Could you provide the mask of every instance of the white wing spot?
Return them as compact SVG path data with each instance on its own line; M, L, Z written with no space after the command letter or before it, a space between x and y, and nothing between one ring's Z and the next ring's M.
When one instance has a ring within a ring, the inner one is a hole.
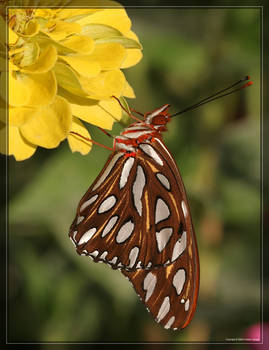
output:
M108 254L108 251L104 251L100 257L99 258L103 260L105 260L105 258Z
M102 175L94 186L92 190L94 191L95 190L103 183L111 171L118 159L123 156L123 153L117 153L111 160L107 167L106 168Z
M158 248L159 252L161 252L166 246L173 232L173 228L169 227L165 227L167 228L164 228L158 232L156 232L156 236Z
M168 313L170 309L170 301L169 296L166 296L164 299L162 304L159 310L156 321L159 322L166 316L167 312Z
M136 178L134 182L132 192L134 200L134 204L140 216L142 216L142 202L141 200L144 188L146 183L146 179L143 168L139 165L138 165L137 169Z
M167 105L162 106L156 110L151 113L147 115L147 120L150 121L151 121L152 118L157 115L164 111L169 105L165 104Z
M73 238L75 242L76 240L77 231L76 229L73 233Z
M142 263L143 262L139 261L136 266L137 269L141 269L142 267Z
M89 241L95 233L96 232L96 228L91 228L91 229L85 232L80 239L78 243L78 245L80 245Z
M125 150L131 152L136 152L136 151L135 147L128 145L125 144L121 142L118 142L116 141L116 149L121 150ZM126 137L122 136L121 135L121 139L127 139ZM118 139L114 139L116 140Z
M109 263L115 265L117 261L118 257L116 255L112 260L108 261Z
M114 195L110 195L112 196L107 197L101 204L98 209L98 214L104 213L105 212L109 210L116 204L116 200L117 200L115 196Z
M140 144L139 147L145 153L159 164L163 166L163 162L159 155L158 154L150 144Z
M143 128L143 127L139 125L137 126L131 126L127 128L126 128L124 132L128 130L128 131L133 130L147 131L148 129L148 127L144 128L146 127Z
M182 234L181 238L175 243L172 255L172 262L176 260L184 251L186 247L187 241L187 235L185 230Z
M88 254L93 257L97 257L99 253L99 252L100 251L96 250L91 253Z
M150 268L152 266L152 262L149 262L146 267L146 268Z
M185 311L187 311L189 310L189 306L190 302L188 298L186 302L185 303L185 307L184 305Z
M181 302L182 304L186 302L185 301L182 297Z
M184 201L182 201L181 204L182 209L184 217L186 218L188 214L188 213L186 205Z
M84 216L78 216L77 221L77 225L81 223L84 219Z
M131 157L127 159L124 164L121 175L120 180L119 186L121 190L124 187L128 180L129 175L134 163L134 159L135 158Z
M151 272L149 272L145 278L143 282L143 288L146 292L145 302L147 302L153 293L154 290L157 282L157 277Z
M165 176L161 173L157 173L156 176L157 178L164 187L168 190L172 189L171 188L170 183L167 177Z
M88 200L82 204L80 208L80 212L81 212L87 207L93 203L95 202L98 197L97 193L96 195L93 196Z
M133 267L135 263L139 253L139 248L137 247L133 247L135 248L132 248L129 254L129 262L130 260L128 267L128 268L132 268Z
M184 269L179 269L176 273L173 278L173 285L175 288L178 295L182 292L186 278L186 274Z
M172 316L168 321L164 327L165 329L169 329L171 327L175 320L175 316Z
M101 237L104 237L112 230L116 223L118 219L118 216L114 216L110 218L110 219L103 230Z
M136 131L135 133L135 131L127 134L123 134L128 138L130 139L134 138L137 138L143 135L149 134L152 133L152 130L142 129L140 131ZM130 131L130 128L128 128L128 132L129 131Z
M167 205L162 198L158 198L156 203L155 216L155 224L159 223L159 222L168 218L170 214L170 211Z
M130 220L128 221L122 225L118 233L117 232L116 241L118 243L122 243L129 238L132 233L134 229L134 223Z

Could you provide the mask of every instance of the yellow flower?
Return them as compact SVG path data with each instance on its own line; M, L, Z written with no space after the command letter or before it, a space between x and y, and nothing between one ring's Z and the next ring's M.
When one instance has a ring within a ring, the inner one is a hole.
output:
M122 99L125 97L134 98L134 92L126 80L122 69L135 65L142 57L141 46L137 37L131 30L131 22L125 10L117 3L106 0L101 2L101 6L119 6L115 8L98 8L95 1L91 3L95 8L81 8L77 9L65 7L53 8L10 8L8 21L9 41L8 46L9 66L7 70L2 58L0 57L1 78L0 83L0 108L3 108L6 99L6 84L8 80L9 109L8 124L5 117L1 116L0 125L0 132L3 138L7 133L6 128L8 125L9 136L8 154L13 155L18 160L23 160L32 156L38 146L48 148L57 147L63 140L68 139L71 150L87 154L91 148L91 144L87 145L84 141L72 135L69 131L75 131L90 139L90 135L83 122L92 124L105 129L111 129L114 122L121 119L122 111L117 101L113 99L112 95ZM3 140L0 146L1 153L6 153ZM0 15L0 25L3 29L6 24ZM0 46L4 43L4 35L0 35Z

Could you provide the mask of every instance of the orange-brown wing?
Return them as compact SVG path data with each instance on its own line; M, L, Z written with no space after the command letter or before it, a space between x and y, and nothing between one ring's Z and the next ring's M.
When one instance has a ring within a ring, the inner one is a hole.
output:
M156 321L166 328L179 329L185 328L190 322L195 312L197 302L199 287L199 262L197 252L196 243L188 236L186 249L178 259L168 266L160 267L149 271L145 270L127 271L122 269L122 272L129 280L145 305L147 309L152 315Z
M186 248L186 243L189 235L193 240L193 232L189 209L183 184L174 160L161 141L156 138L155 142L141 143L138 147L136 157L125 157L123 152L115 152L109 158L103 170L81 200L78 207L76 217L71 227L69 235L71 239L75 244L79 254L89 256L96 262L102 261L108 263L114 268L120 268L128 270L143 269L151 269L156 267L169 265L177 259Z

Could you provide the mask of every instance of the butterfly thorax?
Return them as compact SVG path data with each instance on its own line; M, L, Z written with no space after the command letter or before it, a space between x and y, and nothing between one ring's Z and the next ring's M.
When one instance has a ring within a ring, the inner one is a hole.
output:
M147 143L154 142L154 139L161 138L161 133L166 131L166 124L170 121L170 117L167 111L169 107L167 104L155 110L144 115L144 120L140 122L133 123L122 131L119 136L115 137L114 142L114 146L116 150L124 152L126 156L131 156L135 157L137 153L137 149L140 143Z

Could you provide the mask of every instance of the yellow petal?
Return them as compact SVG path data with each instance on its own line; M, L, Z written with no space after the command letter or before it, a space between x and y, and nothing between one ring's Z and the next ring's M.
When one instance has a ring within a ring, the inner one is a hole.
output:
M99 11L92 14L77 21L81 26L93 23L107 25L117 29L122 33L128 32L130 30L131 26L131 22L124 8L117 8L115 9L104 9L103 11Z
M77 9L69 8L71 9L62 9L58 12L57 17L57 18L62 19L72 19L78 16L84 16L101 10L99 9L89 9L85 8ZM94 6L91 1L88 5L90 6ZM98 6L99 1L95 3Z
M71 109L69 103L63 98L59 96L56 96L54 101L51 105L47 106L41 107L37 109L34 117L20 127L20 131L25 138L32 143L46 148L52 148L57 147L62 140L66 138L70 130L71 124Z
M36 146L27 141L21 134L19 128L15 126L10 126L8 127L9 133L9 138L8 136L9 141L8 150L6 142L7 138L7 127L5 126L0 129L0 152L4 154L14 155L14 156L17 161L21 161L26 159L30 157L35 153L36 147Z
M60 56L58 57L65 61L75 70L80 74L86 77L91 78L96 76L100 73L101 69L99 62L90 61L88 56L84 55L68 56ZM62 82L61 85L64 87ZM69 85L70 81L68 84Z
M79 152L83 155L85 155L89 153L92 147L92 144L89 140L88 142L80 137L75 135L69 134L67 138L68 140L69 145L72 152ZM81 121L78 118L74 117L73 118L71 127L71 131L75 132L89 139L91 139L91 137L88 131Z
M33 64L23 68L20 70L24 72L35 73L33 74L39 73L43 73L47 72L53 68L57 59L57 51L55 47L51 45L47 46L40 55L37 61Z
M73 35L62 41L61 42L60 44L73 50L76 52L83 54L89 54L93 51L94 47L94 40L91 38L84 35Z
M86 91L84 91L79 79L78 74L68 65L64 63L58 62L57 62L54 68L54 71L56 75L57 81L59 86L75 94L77 94L81 96L86 96Z
M100 108L110 115L114 119L112 120L117 121L121 120L122 114L122 108L118 102L113 98L112 98L108 100L104 100L99 102Z
M113 123L116 121L121 119L121 112L122 114L121 108L118 103L118 102L113 99L105 101L101 101L91 106L86 106L74 104L71 104L72 114L81 119L91 124L101 127L105 129L112 129Z
M9 110L9 125L16 126L20 126L26 123L32 118L35 116L36 112L36 108L22 107L10 107Z
M52 102L56 94L57 86L56 79L54 73L51 71L45 73L35 74L31 74L17 73L13 71L9 76L9 101L10 105L15 106L22 106L26 105L31 106L37 106L46 105Z
M43 50L46 48L46 47L51 45L55 47L58 53L58 54L67 55L71 53L76 53L76 51L61 44L62 40L61 42L58 42L54 40L45 34L40 32L37 36L32 39L37 41L42 51Z
M122 36L122 33L113 27L102 24L88 24L83 26L82 27L82 31L81 33L90 37L94 39L95 40L105 38L118 36Z
M40 27L38 22L35 20L30 20L27 24L24 31L23 36L31 37L35 35L39 32Z
M47 19L52 17L53 15L53 13L51 9L36 8L35 11L35 16L37 17L41 17L43 20L43 18Z
M141 50L137 49L126 49L127 53L127 55L123 63L120 68L124 69L135 65L141 60L143 55L142 54Z
M9 40L9 45L12 45L16 43L19 37L18 36L13 30L9 28L9 38L8 36Z
M137 36L134 32L130 30L129 32L125 33L125 36L138 42L139 42L139 40Z
M81 31L81 26L77 23L70 23L63 21L49 21L46 26L46 30L43 31L54 40L59 41L64 39L68 36L76 33L80 33Z
M117 43L106 43L102 44L96 44L94 50L91 55L90 55L86 58L91 62L98 62L100 65L102 70L108 70L120 68L121 64L124 62L126 55L126 49L121 45Z
M11 59L9 62L9 71L11 72L13 70L17 71L21 69L13 63Z
M141 51L134 49L128 49L126 58L121 68L127 68L131 66L135 65L142 59L142 55L143 56ZM139 40L137 36L134 32L130 30L129 32L125 33L125 36L138 42L139 44Z
M121 95L125 85L125 78L123 73L119 70L113 70L109 71L100 73L97 77L89 79L81 76L80 78L80 82L83 88L87 93L89 98L100 100L107 99L114 95L118 97Z
M126 81L124 89L122 93L123 96L130 98L135 98L135 94L132 88L127 81Z
M129 48L134 49L134 48L138 49L142 49L142 47L140 43L135 40L128 38L122 35L118 36L114 36L103 38L98 39L94 42L97 44L108 43L116 43L120 44L125 48Z
M39 45L36 43L28 42L30 43L25 43L23 46L24 50L22 59L20 60L19 65L21 67L29 66L35 63L38 59L38 58L40 51Z

